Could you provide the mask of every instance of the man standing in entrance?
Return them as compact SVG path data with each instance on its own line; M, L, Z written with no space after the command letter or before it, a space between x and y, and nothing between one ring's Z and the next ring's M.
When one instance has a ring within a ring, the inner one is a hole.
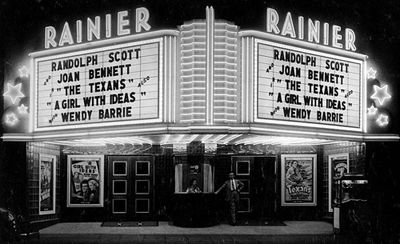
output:
M230 209L230 223L231 225L235 225L237 224L236 219L236 214L239 204L239 194L244 185L241 181L234 179L235 175L232 171L229 174L229 180L225 181L223 185L214 193L217 194L225 187L226 193L225 199L229 205Z

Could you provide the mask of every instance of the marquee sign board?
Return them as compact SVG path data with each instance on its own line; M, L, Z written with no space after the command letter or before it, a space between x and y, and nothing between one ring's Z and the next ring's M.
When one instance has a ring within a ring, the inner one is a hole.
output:
M85 128L98 126L132 124L138 123L161 122L161 68L162 38L136 42L132 42L95 49L89 49L58 55L34 58L34 97L35 101L34 130L40 131L75 128Z
M364 60L354 59L300 48L256 39L255 67L256 71L255 100L255 122L260 122L276 124L284 124L317 128L323 128L352 131L362 131L363 127L364 86Z

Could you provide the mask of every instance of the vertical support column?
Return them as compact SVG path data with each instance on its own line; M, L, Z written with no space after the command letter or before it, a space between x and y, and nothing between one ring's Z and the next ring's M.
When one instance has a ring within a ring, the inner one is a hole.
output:
M254 112L257 108L257 101L254 100L254 92L256 92L256 88L253 84L254 80L254 74L258 74L254 67L255 59L258 55L254 55L254 39L251 37L242 37L241 40L241 53L242 51L241 60L241 121L243 123L248 123L254 121Z
M214 21L215 23L214 15L214 11L213 7L206 7L206 46L207 50L206 57L206 90L207 94L206 95L206 124L214 124L213 113L213 105L214 101L213 96L213 66L214 68L213 59L214 47L213 43L214 39Z
M176 74L177 66L176 55L177 51L176 42L176 36L163 36L163 57L164 63L163 84L163 92L164 104L163 102L164 111L163 118L164 122L170 123L175 121L176 105Z

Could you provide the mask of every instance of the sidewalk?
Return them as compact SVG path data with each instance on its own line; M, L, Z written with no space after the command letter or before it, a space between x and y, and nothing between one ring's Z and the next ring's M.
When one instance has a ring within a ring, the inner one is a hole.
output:
M68 243L334 243L333 229L331 224L325 222L309 221L285 221L286 226L232 226L224 224L212 227L202 228L183 228L170 225L166 222L160 222L159 226L151 227L102 227L101 222L79 223L61 223L45 228L40 231L40 240L30 240L29 243L55 243L59 244Z

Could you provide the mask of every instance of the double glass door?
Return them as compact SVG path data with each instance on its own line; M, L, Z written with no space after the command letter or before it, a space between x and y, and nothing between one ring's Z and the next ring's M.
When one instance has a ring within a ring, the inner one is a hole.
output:
M239 210L238 212L245 217L251 219L273 219L276 212L276 157L246 156L233 156L231 159L231 169L235 174L237 179L239 179L244 185L240 195Z
M108 156L109 190L111 213L114 219L121 220L149 220L153 218L154 212L154 160L153 156Z

